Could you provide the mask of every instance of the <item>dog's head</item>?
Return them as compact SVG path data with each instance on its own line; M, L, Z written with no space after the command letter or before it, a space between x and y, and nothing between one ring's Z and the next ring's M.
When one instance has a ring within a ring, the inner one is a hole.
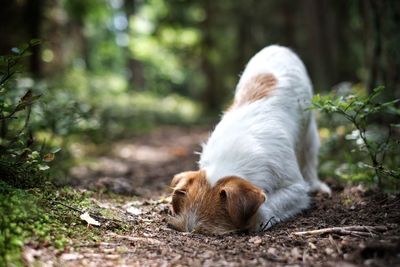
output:
M266 200L266 196L261 189L240 177L232 176L222 178L212 187L206 179L206 173L203 171L191 171L178 174L172 179L171 186L173 188L172 199L172 204L174 216L170 222L173 227L179 231L204 233L221 234L248 229L255 221L257 211L261 204Z

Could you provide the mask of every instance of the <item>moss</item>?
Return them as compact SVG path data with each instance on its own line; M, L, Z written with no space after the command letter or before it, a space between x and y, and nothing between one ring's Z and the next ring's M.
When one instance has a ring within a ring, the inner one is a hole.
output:
M80 211L85 210L90 210L92 214L98 214L105 218L116 219L118 214L98 207L93 201L91 197L94 193L87 191L82 192L71 188L53 189L55 188L23 190L15 188L0 180L0 265L6 265L11 263L16 266L22 266L21 254L24 244L47 244L57 249L62 250L75 239L85 240L87 242L96 242L101 239L106 229L111 229L120 232L126 232L129 228L121 223L113 223L104 228L87 227L86 223L79 218Z

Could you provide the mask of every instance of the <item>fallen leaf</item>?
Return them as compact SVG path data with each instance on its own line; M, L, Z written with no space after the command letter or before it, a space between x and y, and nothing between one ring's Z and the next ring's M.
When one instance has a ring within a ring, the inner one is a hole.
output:
M334 253L334 250L331 248L327 247L326 249L325 247L325 253L328 255L330 255Z
M84 213L80 215L80 219L81 219L85 221L90 225L99 226L101 225L100 222L99 222L91 217L88 212L84 212Z
M209 258L213 257L214 253L211 251L205 251L205 252L199 255L199 257L204 258Z
M127 207L126 211L131 214L134 215L138 215L142 214L142 210L138 208L132 206L128 208Z
M249 239L250 244L251 243L255 243L254 244L258 245L262 243L262 239L258 236L255 236Z
M43 253L39 250L36 250L32 248L28 247L25 247L23 251L22 256L25 261L30 264L33 264L35 262L36 258L40 257L42 254Z
M318 248L311 242L308 243L309 247L313 250L316 250Z
M273 247L269 247L271 248L268 248L267 253L272 255L275 256L277 255L277 249Z
M77 253L65 253L61 255L60 259L64 261L71 261L83 258L83 256Z
M301 258L301 255L299 249L296 247L295 247L291 250L291 254L293 258L297 259Z

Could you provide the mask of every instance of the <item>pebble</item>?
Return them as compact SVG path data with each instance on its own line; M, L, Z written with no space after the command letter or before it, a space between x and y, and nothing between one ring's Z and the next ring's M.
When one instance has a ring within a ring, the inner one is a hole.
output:
M251 243L258 245L262 243L263 241L259 236L255 236L249 239L250 244Z

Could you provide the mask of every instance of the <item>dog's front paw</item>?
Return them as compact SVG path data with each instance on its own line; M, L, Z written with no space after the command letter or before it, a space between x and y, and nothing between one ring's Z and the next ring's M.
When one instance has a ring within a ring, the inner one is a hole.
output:
M259 225L259 227L258 231L260 232L265 231L269 229L274 225L280 222L281 220L278 218L274 216L271 217L267 220L263 222Z

